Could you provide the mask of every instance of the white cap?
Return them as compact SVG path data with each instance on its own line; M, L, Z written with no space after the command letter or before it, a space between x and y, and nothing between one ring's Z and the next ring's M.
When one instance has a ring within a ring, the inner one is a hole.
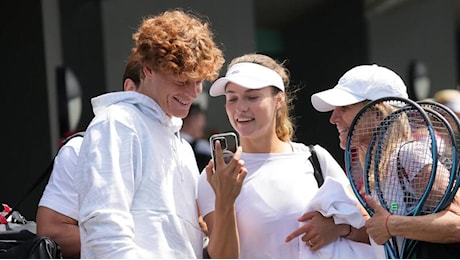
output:
M280 75L276 72L264 66L254 63L246 62L242 62L234 65L230 67L225 76L220 78L213 83L210 88L209 92L211 96L219 96L225 94L225 87L227 83L231 82L246 88L253 89L259 89L264 87L273 86L279 89L284 92L284 86L283 81Z
M393 97L408 98L407 89L401 77L391 70L381 66L375 65L362 65L354 67L345 73L339 80L337 84L334 88L311 95L311 101L314 108L321 112L325 112L333 110L336 106L344 106L354 104L366 100L374 100L385 97Z

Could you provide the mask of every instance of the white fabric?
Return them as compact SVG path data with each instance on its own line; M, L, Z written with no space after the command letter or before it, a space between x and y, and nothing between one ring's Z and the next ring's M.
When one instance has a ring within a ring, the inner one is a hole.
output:
M420 139L420 141L407 142L402 145L392 153L388 169L390 169L389 177L385 178L382 189L383 191L383 198L387 203L390 213L400 215L405 215L414 208L408 208L404 201L405 197L401 184L402 181L409 194L415 194L414 190L410 182L415 178L426 165L431 165L433 161L429 147L426 143L427 139ZM402 167L407 175L408 179L404 178L400 181L398 174L398 166L397 161L398 157Z
M326 217L333 217L335 224L348 224L356 228L360 228L364 226L364 221L360 209L356 206L358 202L356 198L351 195L344 190L342 184L335 179L327 176L323 185L308 204L306 211L307 212L316 210ZM334 242L327 245L316 251L310 250L303 241L299 241L299 254L300 258L320 258L324 259L335 258L347 258L354 259L361 258L368 259L377 257L372 246L368 244L353 241L345 238L339 237ZM304 223L299 223L300 228Z
M179 139L178 132L183 121L178 118L169 118L151 98L133 91L125 91L106 94L92 99L93 109L95 116L87 128L80 152L75 181L80 203L80 232L82 248L81 258L200 258L202 254L203 235L197 220L196 193L197 178L199 174L192 150L188 143Z
M366 100L375 100L386 97L395 97L408 98L407 89L401 77L391 70L387 68L375 64L371 65L362 65L354 67L345 73L339 80L337 84L334 88L319 92L311 96L311 102L314 108L321 112L325 112L330 111L339 106L344 106L354 104Z
M240 62L242 63L237 63L230 67L225 76L215 81L211 86L209 92L211 96L219 96L225 94L225 88L228 83L231 82L249 89L259 89L264 87L273 86L284 92L285 87L282 79L280 75L275 71L264 66L255 63L247 62Z
M313 174L313 168L309 160L310 153L307 146L297 143L292 143L295 153L277 154L255 154L243 153L242 158L248 171L241 192L237 198L235 203L240 243L240 258L300 258L299 247L302 243L299 236L288 243L284 241L287 236L299 227L297 219L304 214L307 203L313 199L318 190L318 186ZM346 189L349 183L345 173L329 152L317 144L315 148L317 152L323 175L332 177L342 184L341 189ZM198 200L203 217L214 210L215 196L213 191L206 179L206 174L200 174L198 186Z
M205 139L197 139L195 143L195 147L192 147L196 152L209 155L210 157L211 155L211 147L209 141ZM194 142L193 138L188 134L184 132L180 132L181 137L191 144Z
M72 138L63 146L60 149L54 160L53 169L47 185L39 202L39 206L43 206L51 209L59 213L74 219L78 221L78 196L74 184L74 178L78 156L83 138L80 136Z
M369 237L370 243L374 251L375 256L376 256L375 258L379 259L383 259L387 258L386 255L385 250L383 245L380 245L375 242L371 237Z

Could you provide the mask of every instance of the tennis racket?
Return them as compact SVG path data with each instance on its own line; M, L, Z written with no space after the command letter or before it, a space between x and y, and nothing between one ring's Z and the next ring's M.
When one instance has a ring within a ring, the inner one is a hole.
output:
M379 168L374 171L376 193L381 205L393 214L412 216L433 213L443 208L452 188L457 168L457 153L455 136L447 120L434 110L428 109L422 110L414 104L410 107L406 107L395 112L383 120L378 130L382 132L378 141L374 159ZM402 258L411 258L417 241L403 238L398 239L400 249L399 256ZM408 139L399 136L409 126L412 137ZM438 159L443 159L443 164L439 163Z
M406 99L394 98L385 98L370 102L362 107L355 116L350 126L348 133L345 154L345 164L346 170L352 189L361 205L365 208L369 215L373 217L374 211L365 203L365 196L370 195L375 197L375 184L374 171L379 168L372 159L374 156L376 144L380 136L381 132L376 130L384 119L390 114L412 104L412 102ZM389 258L399 258L399 252L395 238L388 241L384 244L386 256ZM410 135L408 132L408 139Z
M445 209L451 202L452 194L454 190L454 185L458 176L458 149L456 136L451 125L446 118L436 111L430 108L424 108L432 124L435 134L437 147L438 167L436 172L435 181L425 204L426 205L434 205L431 207L425 207L425 214L435 213Z
M425 110L430 109L438 112L446 119L453 131L455 138L456 147L460 149L460 120L452 110L445 106L439 103L431 101L418 101L417 103L421 105ZM445 208L451 203L456 194L458 190L460 185L460 181L458 181L460 174L460 154L457 149L457 157L456 161L457 165L457 173L455 177L454 184L450 193L450 197L446 201Z
M442 166L442 170L437 170L434 185L425 205L436 205L431 208L425 208L425 214L434 213L445 209L452 201L458 189L459 159L458 147L459 141L459 122L457 116L449 109L441 104L429 101L419 101L418 103L426 112L434 128L438 151L438 164ZM405 247L402 248L405 258L413 258L418 241L414 240L410 240L405 243Z

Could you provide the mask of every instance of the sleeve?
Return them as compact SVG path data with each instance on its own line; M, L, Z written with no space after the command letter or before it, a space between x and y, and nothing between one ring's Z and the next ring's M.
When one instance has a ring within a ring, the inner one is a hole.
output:
M76 166L81 145L83 138L77 137L72 139L61 148L55 158L50 178L38 205L43 206L51 209L59 213L74 219L78 221L78 195L74 185L74 177L76 173Z
M205 170L203 170L203 171L200 175L198 181L198 202L201 213L203 217L212 212L215 211L215 194L211 186L207 180L207 176Z
M431 154L431 152L427 145L422 142L415 141L402 145L398 155L401 165L405 170L408 175L409 181L412 181L413 179L420 171L425 165L432 164L433 160Z

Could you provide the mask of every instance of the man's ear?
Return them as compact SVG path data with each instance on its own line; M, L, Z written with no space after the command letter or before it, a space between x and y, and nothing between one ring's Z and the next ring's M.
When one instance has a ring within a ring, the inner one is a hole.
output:
M153 75L152 70L146 66L143 66L142 69L143 73L145 76L146 77L152 77Z
M124 82L123 90L126 91L136 91L137 89L136 85L132 79L128 78L126 78Z

